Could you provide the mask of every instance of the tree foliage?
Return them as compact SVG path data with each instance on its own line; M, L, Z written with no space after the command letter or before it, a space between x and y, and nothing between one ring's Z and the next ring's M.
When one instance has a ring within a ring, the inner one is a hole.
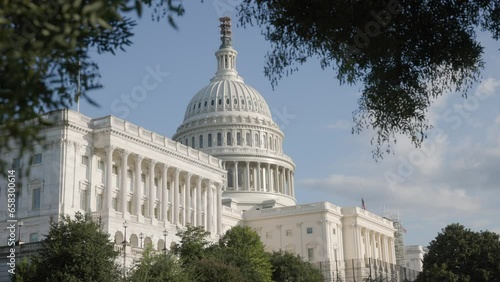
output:
M171 0L98 0L94 1L86 0L71 1L55 0L32 1L28 0L5 0L0 6L0 121L2 134L0 134L0 149L5 152L11 149L14 141L20 142L21 154L32 149L33 143L39 143L44 140L38 135L44 124L50 123L39 114L52 110L70 107L79 96L92 102L87 95L88 90L100 87L98 65L89 57L89 52L95 50L100 54L116 52L131 44L132 30L135 22L125 15L134 10L141 16L143 5L154 8L153 17L158 20L164 17L175 27L174 16L182 15L184 11L182 5ZM3 174L8 163L0 159L0 167ZM79 76L81 89L76 88Z
M500 36L500 5L498 1L470 0L459 1L433 0L414 1L410 0L332 1L326 0L312 1L244 0L239 12L240 22L243 26L256 24L262 28L262 33L273 46L268 55L264 72L274 86L278 80L297 71L299 66L314 57L318 58L323 69L332 68L340 82L350 84L362 83L364 88L358 102L359 107L353 114L354 123L353 132L358 132L371 127L376 133L372 140L375 145L374 156L379 157L392 150L391 144L396 141L396 134L407 134L414 144L419 146L432 126L427 119L426 112L434 99L450 91L458 91L465 94L473 82L478 81L483 64L483 48L476 38L476 32L480 29L491 33L496 41Z
M500 236L495 233L487 231L474 232L458 224L451 224L444 228L430 244L428 254L424 255L423 266L423 270L419 275L417 281L435 282L448 281L462 282L469 281L479 282L486 281L498 281L500 278Z
M92 220L89 215L84 215L80 213L76 213L75 217L71 218L63 215L59 222L52 222L49 232L41 244L41 249L38 254L33 257L31 263L35 273L34 275L29 271L27 271L28 275L21 280L16 277L16 281L39 282L76 282L91 281L114 282L120 279L120 269L115 262L118 252L114 250L114 244L109 239L109 235L100 231L100 225Z
M264 282L271 281L271 266L268 255L265 251L264 246L260 239L259 235L248 226L235 226L227 231L220 239L217 247L224 261L238 267L247 281Z
M275 281L303 282L310 281L323 281L324 278L320 270L308 262L303 260L299 255L286 252L281 251L277 252L273 252L270 256L270 261L272 265L272 280Z
M177 255L182 261L184 265L188 265L200 260L204 256L205 252L204 252L209 243L207 239L209 232L205 231L203 226L193 226L188 224L186 229L179 229L176 234L181 239L179 243L174 243L172 246L172 250L173 254Z
M187 282L191 281L190 279L189 272L184 270L177 259L173 254L161 252L162 253L153 253L149 246L144 252L142 257L138 263L133 268L129 276L129 281L134 282L152 282L156 281Z

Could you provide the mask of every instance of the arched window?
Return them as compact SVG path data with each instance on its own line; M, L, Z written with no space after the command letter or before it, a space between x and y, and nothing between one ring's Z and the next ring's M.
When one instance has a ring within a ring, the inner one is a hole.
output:
M203 148L204 144L203 146L203 135L200 135L199 138L199 147L200 149Z
M214 101L212 98L211 103L212 107L213 106L215 102Z
M226 104L229 105L230 101L228 97L226 100Z
M208 147L212 147L212 135L210 132L208 135Z
M207 101L204 102L204 107L207 107Z
M272 151L273 147L272 137L269 137L269 149L271 149Z
M256 147L260 147L260 139L258 134L255 134L255 140L254 138L255 145Z
M192 149L193 148L195 148L195 138L193 135L191 142Z
M218 105L221 105L222 103L222 99L219 98L218 101Z
M221 133L217 133L217 146L222 146L222 135Z
M247 146L251 146L251 135L248 131L246 134L246 144Z
M198 107L199 109L201 106L201 102L199 102Z
M229 146L233 145L232 144L232 139L231 134L229 131L227 134L227 139L226 144Z
M267 139L265 133L263 136L263 147L267 149Z
M241 133L239 132L237 132L237 145L240 146L242 145L241 138Z
M234 100L234 104L238 104L238 101L235 97Z

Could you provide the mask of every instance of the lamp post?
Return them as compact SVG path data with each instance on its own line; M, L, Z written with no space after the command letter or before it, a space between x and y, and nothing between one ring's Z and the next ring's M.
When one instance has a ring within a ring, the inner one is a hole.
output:
M23 225L24 225L23 221L18 221L17 226L18 224L19 230L18 234L18 238L19 254L19 258L21 255L21 243L22 245L21 237L21 233L22 235L21 230Z
M140 247L143 248L143 241L142 241L144 237L144 233L143 235L142 231L139 235L140 241Z
M125 221L123 222L124 232L124 239L122 243L123 245L123 281L126 281L126 257L127 235L127 229L128 225L127 221Z
M164 250L165 254L167 253L166 242L166 238L168 234L168 231L166 229L163 231L164 241Z

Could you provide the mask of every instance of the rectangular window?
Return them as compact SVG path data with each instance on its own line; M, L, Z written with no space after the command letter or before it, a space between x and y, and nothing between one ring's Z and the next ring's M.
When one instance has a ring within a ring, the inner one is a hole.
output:
M80 193L80 209L87 211L88 209L88 195L87 190L82 190Z
M38 242L39 241L38 238L38 233L32 233L29 235L29 239L30 243L34 242Z
M159 210L156 206L154 209L154 217L158 219L159 217L159 211L158 213Z
M38 154L34 154L33 157L33 165L41 164L42 162L42 154L40 153L36 153Z
M15 169L20 169L21 167L20 158L14 158L12 162L12 168Z
M158 187L159 181L157 177L155 177L154 180L154 186Z
M81 164L87 166L88 166L89 161L89 157L85 155L82 155Z
M292 231L293 230L290 229L286 230L286 236L288 236L288 237L292 236Z
M314 248L309 248L307 249L308 255L308 261L310 261L310 262L314 260Z
M334 227L333 229L333 233L335 236L336 233L336 229Z
M115 175L119 174L118 173L118 167L115 165L113 165L112 168L112 173Z
M117 208L118 206L118 200L115 196L112 200L112 208L115 210L119 209Z
M312 234L313 232L313 228L311 227L307 227L306 232L308 234Z
M96 206L97 210L101 210L103 207L103 194L97 194L96 199Z
M141 215L143 215L144 217L145 213L145 206L143 203L141 206Z
M104 170L104 161L100 160L98 162L98 169L100 170Z
M131 201L127 201L127 211L130 213L132 209L132 202Z
M145 174L141 174L141 182L144 183L146 182L146 175Z
M41 202L40 203L41 197L41 188L36 188L32 190L32 210L39 210Z
M131 170L127 170L127 178L129 190L131 192L133 192L133 183L132 172Z

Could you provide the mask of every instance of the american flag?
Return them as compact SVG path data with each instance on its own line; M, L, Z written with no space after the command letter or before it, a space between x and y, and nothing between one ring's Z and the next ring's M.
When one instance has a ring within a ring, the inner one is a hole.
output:
M362 209L365 210L366 210L366 206L363 197L361 201L362 205Z

